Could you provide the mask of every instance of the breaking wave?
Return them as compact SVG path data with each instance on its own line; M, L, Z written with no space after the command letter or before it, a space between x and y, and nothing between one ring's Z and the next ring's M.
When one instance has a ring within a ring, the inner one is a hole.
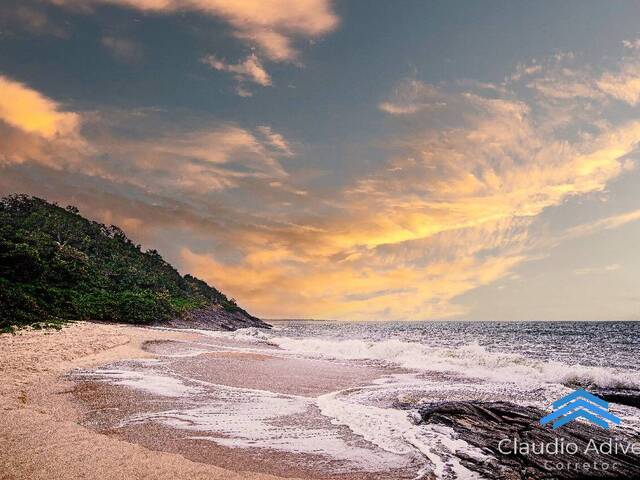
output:
M604 367L566 364L561 362L540 360L513 353L498 352L490 351L477 343L470 344L456 348L433 347L395 339L376 341L358 340L331 340L319 338L305 338L274 337L267 340L288 352L306 356L346 360L369 360L378 361L410 369L458 373L470 377L486 379L495 382L536 383L555 383L571 386L594 386L604 388L617 388L640 389L640 376L639 372Z

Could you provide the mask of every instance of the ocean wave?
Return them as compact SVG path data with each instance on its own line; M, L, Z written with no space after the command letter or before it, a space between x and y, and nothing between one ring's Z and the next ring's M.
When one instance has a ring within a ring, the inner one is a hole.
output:
M490 351L476 342L456 348L433 347L395 339L376 341L354 339L348 340L331 340L320 338L304 338L274 337L267 340L285 351L301 355L344 360L374 360L410 369L460 373L468 377L487 379L496 382L535 383L556 383L569 386L640 389L640 373L632 371L603 367L575 364L571 365L556 361L545 361L526 357L520 354Z
M273 345L271 335L263 329L251 327L230 331L197 330L194 331L209 337L229 339L232 340L245 343L258 344L269 344Z

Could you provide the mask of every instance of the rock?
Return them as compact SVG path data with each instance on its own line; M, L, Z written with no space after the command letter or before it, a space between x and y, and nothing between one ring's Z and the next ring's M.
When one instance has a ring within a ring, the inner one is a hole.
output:
M585 450L592 443L598 446L609 443L626 446L640 441L637 433L618 427L608 430L580 422L572 422L556 430L539 424L539 419L547 413L533 407L520 406L506 402L485 402L451 401L424 405L418 410L422 424L439 424L453 429L459 438L497 460L488 461L462 454L456 455L465 467L488 478L497 479L591 479L640 478L640 454L619 451L609 454ZM560 453L547 452L538 454L524 452L514 446L514 440L516 445L567 444L571 442L578 446L577 453L571 454L565 451ZM500 448L499 442L504 439L510 440ZM636 452L640 452L640 443L638 443ZM564 468L558 469L560 463ZM586 469L585 464L592 465Z
M206 307L194 310L187 313L181 318L162 323L160 326L176 328L190 328L210 330L220 330L231 331L243 328L252 327L270 329L271 325L241 310L233 311L229 311L218 305L211 305Z
M594 388L592 387L588 389L599 397L609 402L625 405L640 409L640 390L628 389L600 388Z

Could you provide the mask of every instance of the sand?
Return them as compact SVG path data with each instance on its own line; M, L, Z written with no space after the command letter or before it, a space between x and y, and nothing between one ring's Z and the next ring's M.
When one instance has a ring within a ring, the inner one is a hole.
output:
M277 477L245 471L235 471L189 460L180 454L157 451L88 429L79 423L80 415L73 401L73 384L62 377L72 369L92 367L122 359L153 357L153 353L142 349L144 341L181 340L192 340L194 334L121 325L79 322L58 331L22 331L14 335L0 335L0 479L168 479L272 479Z

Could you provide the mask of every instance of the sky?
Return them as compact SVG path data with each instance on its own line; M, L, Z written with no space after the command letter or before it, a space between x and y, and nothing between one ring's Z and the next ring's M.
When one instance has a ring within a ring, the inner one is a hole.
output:
M349 320L628 320L640 318L640 156L640 3L633 1L411 1L393 2L306 0L5 0L0 3L0 194L25 193L79 208L84 216L121 227L144 248L155 248L183 273L191 273L218 287L254 314L267 318L305 318Z

